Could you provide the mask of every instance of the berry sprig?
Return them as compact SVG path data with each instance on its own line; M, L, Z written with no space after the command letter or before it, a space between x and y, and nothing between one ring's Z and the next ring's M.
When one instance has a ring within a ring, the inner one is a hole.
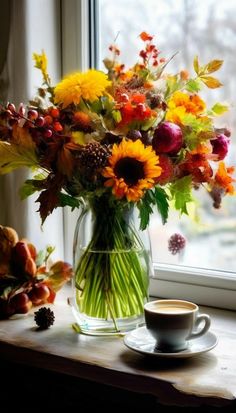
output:
M147 68L150 63L154 68L160 64L165 62L165 58L161 58L159 59L160 50L156 47L156 45L152 43L152 41L154 37L150 35L145 32L142 32L139 36L141 39L145 44L145 48L140 51L139 55L142 59L144 68Z
M20 104L17 112L15 105L9 102L3 113L3 114L7 120L8 127L12 127L18 124L24 120L25 126L29 126L31 128L35 128L39 129L42 136L46 138L52 138L53 134L57 134L63 131L63 127L60 121L60 109L52 107L48 109L46 113L42 113L35 109L29 108L27 112L23 104Z

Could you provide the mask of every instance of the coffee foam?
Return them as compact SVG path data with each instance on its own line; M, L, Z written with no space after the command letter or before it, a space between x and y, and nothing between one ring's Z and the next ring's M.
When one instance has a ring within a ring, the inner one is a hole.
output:
M193 303L186 301L182 300L160 300L155 302L151 302L146 305L146 309L152 312L164 313L171 314L181 314L191 312L196 310L197 306Z
M158 306L152 308L152 312L153 311L160 313L177 314L181 314L189 312L190 308L183 307L167 306L160 306L156 305Z

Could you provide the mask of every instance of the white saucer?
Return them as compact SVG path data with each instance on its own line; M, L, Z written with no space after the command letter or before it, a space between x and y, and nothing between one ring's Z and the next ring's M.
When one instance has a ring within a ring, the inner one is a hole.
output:
M168 358L183 358L192 357L199 354L206 352L212 349L217 345L218 339L214 333L208 331L206 334L198 338L191 340L187 349L174 353L167 353L156 349L155 346L156 342L155 341L148 331L145 326L143 326L132 331L125 335L124 340L124 344L130 349L140 353L157 357Z

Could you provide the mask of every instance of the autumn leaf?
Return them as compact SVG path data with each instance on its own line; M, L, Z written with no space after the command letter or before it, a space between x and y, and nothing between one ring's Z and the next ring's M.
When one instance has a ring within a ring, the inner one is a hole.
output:
M42 191L36 201L40 203L39 211L41 219L43 224L48 215L50 215L57 206L58 206L59 202L58 193L54 193L51 189L47 189L47 190Z
M211 76L206 76L204 75L200 77L201 80L208 88L213 89L217 88L223 85L222 84L218 79L217 79Z
M0 142L0 175L8 173L15 169L22 167L31 167L38 166L38 162L35 151L33 147L27 147L8 143L8 142Z
M141 32L139 36L141 39L141 40L146 41L151 41L153 38L154 37L150 35L146 32L144 31L142 32Z
M32 149L34 150L36 146L28 130L23 127L21 127L17 124L12 127L12 133L11 144L13 144L21 146L23 148Z
M47 217L49 215L53 212L52 211L60 205L60 192L62 187L64 183L64 178L63 176L59 174L55 176L54 174L50 174L45 181L45 190L41 192L39 196L36 201L40 203L39 211L43 223Z
M57 166L60 173L67 176L69 178L71 178L73 171L74 163L74 159L72 154L70 150L69 150L66 145L67 144L63 145L58 154L57 159Z
M194 57L193 66L196 73L197 75L199 72L200 66L199 65L198 56L196 56Z
M223 63L223 60L213 60L209 62L205 67L205 73L212 73L219 70L221 67Z
M71 265L65 262L62 261L58 261L52 265L50 269L48 278L47 283L51 289L55 292L56 292L61 289L61 288L66 282L70 280L73 274L73 270Z

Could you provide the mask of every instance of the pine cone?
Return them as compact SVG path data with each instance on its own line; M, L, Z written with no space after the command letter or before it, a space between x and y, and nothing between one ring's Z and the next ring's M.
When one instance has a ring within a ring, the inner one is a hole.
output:
M87 144L81 151L79 158L81 165L85 166L86 168L93 169L97 169L102 168L106 165L107 161L107 159L110 154L109 150L106 145L102 145L98 142L93 141Z
M55 318L54 314L52 310L50 310L50 308L43 307L34 313L35 314L34 319L39 329L46 329L53 325Z

